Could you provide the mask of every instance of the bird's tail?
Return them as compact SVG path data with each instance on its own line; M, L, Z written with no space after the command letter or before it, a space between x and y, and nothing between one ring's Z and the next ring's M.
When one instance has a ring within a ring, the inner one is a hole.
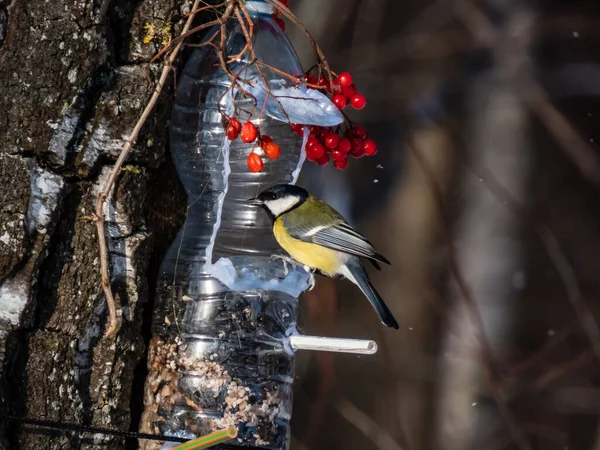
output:
M356 261L350 260L344 268L343 273L344 276L358 286L374 308L383 324L394 329L399 329L398 323L384 301L372 285L365 270L358 259Z

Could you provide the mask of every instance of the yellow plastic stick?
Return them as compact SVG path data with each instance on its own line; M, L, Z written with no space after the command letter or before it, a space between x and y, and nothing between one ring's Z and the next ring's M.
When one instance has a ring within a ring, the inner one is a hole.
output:
M217 431L182 444L173 448L173 450L198 450L205 449L232 439L237 437L238 432L236 426L231 426L225 429Z

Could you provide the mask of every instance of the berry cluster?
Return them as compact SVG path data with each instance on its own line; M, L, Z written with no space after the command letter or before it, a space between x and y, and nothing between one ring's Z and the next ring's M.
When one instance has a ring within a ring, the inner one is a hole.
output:
M320 86L320 89L324 89L331 97L331 100L338 109L342 110L349 105L358 110L363 109L366 105L366 98L363 94L359 93L357 88L353 81L351 74L347 72L341 72L330 86L329 79L323 76L316 77L314 74L307 74L307 83Z
M374 140L366 137L366 132L365 128L359 125L354 125L346 130L345 134L341 134L332 128L309 126L310 133L306 145L306 151L307 159L316 163L321 166L325 165L332 159L336 168L341 170L347 167L349 161L348 157L360 158L364 156L374 156L377 152L377 145ZM303 134L304 126L300 125L293 125L293 131L299 135Z
M327 164L332 158L335 167L341 170L347 167L350 156L357 158L365 156L374 156L377 152L377 145L374 140L367 137L365 128L359 125L353 125L347 120L344 124L334 129L314 126L309 126L310 133L307 141L306 150L307 159L322 166ZM330 96L333 103L341 110L350 105L358 111L366 106L366 99L364 95L359 93L350 73L342 72L330 83L329 79L323 76L317 77L311 73L307 74L307 83L316 84ZM302 136L304 125L292 125L293 131Z
M290 124L294 132L302 137L306 126L310 130L305 150L308 159L322 166L326 165L332 158L335 168L342 170L349 165L349 157L360 158L364 156L374 156L377 152L377 145L374 140L368 138L364 127L353 124L347 119L343 124L334 128L302 125L303 124ZM228 139L233 141L239 137L245 143L256 143L248 157L247 162L248 167L251 172L261 172L264 168L264 161L255 150L257 144L267 158L276 159L280 156L281 151L279 146L267 135L262 135L252 122L247 121L242 125L238 118L233 117L228 120L225 132ZM332 101L340 110L350 105L356 109L362 109L366 104L366 97L359 93L348 72L341 72L330 86L329 80L322 76L307 75L307 83L318 86L331 96Z
M271 16L278 25L282 30L283 31L285 31L285 25L286 27L285 21L281 18L282 12L278 9L276 9L276 12ZM279 0L285 7L289 7L289 0Z
M227 125L225 133L229 140L235 140L239 136L242 141L246 143L251 143L257 141L259 146L267 157L274 160L278 158L281 152L278 144L274 143L268 135L259 135L259 131L252 122L247 121L242 125L238 119L234 118L230 118ZM262 171L264 167L264 163L261 157L257 154L253 148L247 159L247 164L250 171L255 173Z

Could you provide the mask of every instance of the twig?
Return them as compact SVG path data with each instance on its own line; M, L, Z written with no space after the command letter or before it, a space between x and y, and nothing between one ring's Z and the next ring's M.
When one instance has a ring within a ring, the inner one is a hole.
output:
M376 422L347 399L342 397L336 404L336 409L339 414L363 433L367 437L371 440L376 447L381 450L403 450L403 448L383 429Z
M593 361L595 356L593 350L588 349L575 357L561 364L554 367L550 370L546 372L534 382L531 388L534 393L538 393L545 389L549 384L571 372L588 364Z
M464 300L467 304L473 320L477 327L482 348L482 355L484 359L484 369L485 379L489 390L496 403L499 412L510 432L512 438L520 450L530 450L532 447L526 435L518 424L508 406L504 391L497 382L493 373L494 361L490 345L485 334L485 328L477 307L477 303L470 288L463 275L459 264L455 246L450 230L450 226L441 189L434 173L425 158L414 144L410 137L410 133L406 131L407 146L419 163L429 183L440 213L441 218L444 223L442 227L448 253L450 269Z
M591 309L586 302L573 268L569 262L556 237L548 225L539 222L533 229L544 246L547 255L562 281L566 291L567 297L575 312L580 325L592 347L596 357L600 362L600 328ZM494 176L490 171L482 167L480 172L476 175L485 180L485 186L508 207L517 214L527 217L523 208L510 194L506 189Z
M183 40L187 37L192 35L204 29L211 27L215 25L219 25L228 20L231 15L232 10L234 6L234 2L228 1L229 4L224 13L223 16L218 19L213 20L193 28L189 29L194 16L190 16L184 27L184 30L181 35L171 40L169 44L162 49L152 58L150 62L154 62L167 52L171 48L176 45L176 51L173 53L177 53Z
M173 63L181 47L181 41L175 48L166 61L160 77L152 95L143 112L137 122L129 138L125 143L103 190L98 196L94 218L96 225L100 251L100 261L101 281L107 304L109 311L109 323L105 334L107 337L116 332L119 327L115 302L110 285L108 262L108 255L105 231L105 223L103 211L103 207L120 172L121 168L138 136L141 129L151 112L156 103L169 74ZM182 35L185 35L191 26L195 15L191 15L188 19L182 31ZM202 0L195 0L192 10L196 10Z
M564 153L578 169L584 178L596 187L600 187L600 158L591 145L582 138L573 126L559 110L550 102L544 89L537 80L527 77L522 84L525 102L554 138ZM473 2L460 0L457 4L456 15L479 42L486 47L492 47L497 38L495 26Z
M288 122L292 123L288 115L283 106L276 96L273 96L267 81L259 65L255 66L264 85L267 92L267 96L265 98L265 107L269 96L272 96L277 103L281 110L285 116ZM250 34L247 28L241 15L240 10L236 8L235 13L238 20L243 33L247 42L251 42ZM252 45L250 45L249 50L251 57L252 64L258 61L255 51Z
M576 130L568 120L549 100L546 93L537 81L531 80L527 89L527 102L529 107L538 117L566 155L574 164L585 179L596 187L600 187L600 159L592 147Z
M314 51L318 57L319 64L322 63L328 75L331 87L333 85L332 72L328 63L321 49L306 27L302 23L287 7L277 0L265 0L269 3L276 8L281 11L281 13L296 25L307 37Z

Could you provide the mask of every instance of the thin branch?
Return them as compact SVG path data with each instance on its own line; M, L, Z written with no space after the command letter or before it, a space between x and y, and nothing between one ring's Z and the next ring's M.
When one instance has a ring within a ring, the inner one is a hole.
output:
M534 230L544 247L547 255L558 274L565 288L568 299L572 306L581 327L591 345L596 357L600 362L600 328L591 309L588 305L579 284L573 267L569 262L556 237L548 225L541 222L534 226ZM482 167L477 175L485 181L484 185L499 199L516 214L527 217L523 206L519 204L489 170Z
M109 312L109 321L106 333L107 337L116 332L119 326L115 302L110 285L110 281L108 263L108 253L105 232L105 223L103 211L103 207L130 151L137 138L142 127L150 114L156 103L169 74L173 63L181 47L181 40L165 63L159 80L149 101L134 128L129 138L125 143L103 190L98 196L94 218L96 225L100 251L100 266L102 287L105 295ZM190 15L182 31L183 36L187 33L194 19L194 15ZM196 10L202 0L195 0L192 10Z
M338 413L345 419L359 430L372 441L376 448L380 450L404 450L385 430L381 428L379 424L358 408L346 398L341 398L335 406Z
M277 103L281 110L285 116L288 122L292 123L288 115L280 101L276 97L272 95L268 82L263 73L258 64L256 67L260 77L264 85L267 92L267 96L265 98L265 105L270 95ZM247 29L242 16L239 9L236 9L235 12L237 18L240 24L240 26L247 42L251 42L250 32ZM258 59L253 46L250 44L249 50L251 57L252 64L258 61Z
M191 23L190 18L193 20L194 15L189 17L183 30L181 35L171 40L169 44L162 49L152 58L150 62L154 62L176 45L176 50L174 53L178 52L182 42L186 38L204 29L217 25L219 25L227 21L230 17L234 6L234 2L230 2L222 17L190 29Z
M509 408L504 391L496 380L493 371L495 363L490 345L485 334L485 328L477 307L477 303L472 292L461 271L455 245L450 230L450 223L446 209L442 191L431 167L410 137L410 133L406 131L407 146L420 165L428 181L438 207L443 224L442 228L448 253L450 270L457 284L473 320L477 327L482 348L482 353L485 378L488 388L498 408L499 413L509 430L513 440L520 450L531 450L531 444Z
M522 83L525 102L529 108L538 118L554 138L563 152L573 163L585 179L596 187L600 187L600 158L594 149L577 131L562 113L551 103L545 90L536 79L528 77ZM482 45L489 48L493 46L497 39L497 34L495 26L473 2L461 0L457 3L456 16Z
M332 72L328 63L321 49L306 27L302 23L287 7L277 0L265 0L276 8L281 11L281 13L296 25L307 37L315 53L318 57L318 61L320 64L322 63L328 75L331 87L333 85Z

